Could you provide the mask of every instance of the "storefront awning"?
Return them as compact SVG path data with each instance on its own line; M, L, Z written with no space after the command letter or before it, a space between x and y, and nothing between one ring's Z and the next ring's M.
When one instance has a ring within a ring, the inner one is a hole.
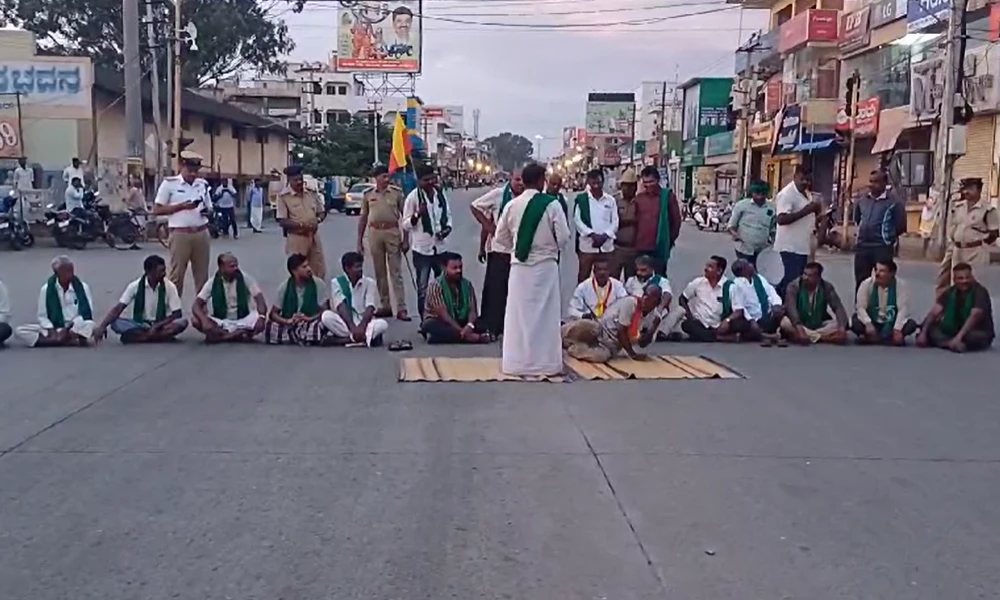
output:
M875 154L892 151L895 147L896 143L906 124L908 117L908 113L904 110L891 109L881 111L879 118L879 126L877 135L872 150L872 154Z

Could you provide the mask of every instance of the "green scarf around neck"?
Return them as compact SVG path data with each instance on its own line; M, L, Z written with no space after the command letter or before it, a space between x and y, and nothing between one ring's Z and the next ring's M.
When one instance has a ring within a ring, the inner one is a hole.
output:
M721 301L722 307L722 320L727 318L733 313L731 294L731 288L733 284L733 280L727 280L723 282L722 289L722 297Z
M953 337L958 334L961 328L969 317L973 308L975 290L971 289L962 294L961 302L959 302L959 292L957 288L952 286L945 293L943 312L940 321L940 328L945 335Z
M139 281L135 296L133 300L133 320L139 322L146 322L145 307L145 303L147 284L147 279L144 274ZM155 322L164 321L167 317L166 286L165 281L161 281L157 287L157 300L155 316Z
M568 212L568 206L563 193L559 192L560 193L554 194L548 193L555 197L558 201L563 211L565 216L569 217Z
M518 261L525 262L529 256L534 237L549 204L556 200L553 196L539 192L532 197L528 202L523 213L517 230L514 254Z
M826 320L828 308L824 287L822 281L818 285L813 296L812 302L809 301L809 293L801 279L796 299L796 307L799 313L801 323L805 327L812 330L816 330L820 328Z
M752 281L753 287L762 311L762 316L766 316L770 311L770 303L766 289L763 280L759 274L754 274Z
M504 210L509 203L513 198L513 193L510 184L507 184L503 190L501 201L498 210L498 214L502 214Z
M300 312L308 317L312 317L320 313L320 309L318 299L318 287L314 279L311 277L305 282L303 292L302 303L299 307L299 303L297 289L297 285L294 277L290 277L287 281L282 301L281 314L283 318L289 319L295 314Z
M218 319L228 319L228 303L225 288L225 281L221 273L217 273L214 278L211 292L212 312L212 316ZM242 319L249 315L249 290L246 284L242 273L238 270L235 275L237 306L237 318Z
M461 325L467 324L469 315L472 291L470 282L463 277L460 282L458 298L455 298L450 284L444 275L438 277L438 283L442 291L442 296L446 307L451 318Z
M449 225L449 219L448 204L442 189L435 188L430 200L426 200L426 195L423 190L418 188L418 193L427 206L427 210L420 215L420 218L423 231L429 235L434 235L434 232L431 220L431 207L434 203L436 198L441 210L439 223L440 227L439 231L446 229Z
M592 227L592 222L591 218L590 205L589 203L590 197L588 192L582 192L575 197L574 202L576 208L579 212L581 221L588 227Z
M337 277L336 280L344 298L344 301L348 308L349 313L353 319L358 313L354 307L353 302L353 288L346 274Z
M656 244L657 257L663 261L663 268L666 269L671 254L672 246L669 215L669 205L670 187L661 187L659 197L659 207L657 223Z
M59 329L67 327L58 290L59 283L55 275L51 275L47 282L45 303L47 316L55 328ZM74 276L71 280L70 285L74 292L79 315L84 320L93 320L93 313L83 284L78 277Z
M894 327L897 313L897 292L896 281L894 277L887 289L886 312L885 321L881 326L881 333L885 335L890 333ZM879 287L873 279L867 307L867 313L873 324L879 325L879 297L878 293Z

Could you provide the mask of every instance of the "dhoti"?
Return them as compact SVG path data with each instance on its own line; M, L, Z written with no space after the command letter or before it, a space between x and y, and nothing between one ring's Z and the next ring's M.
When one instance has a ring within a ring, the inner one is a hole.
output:
M237 331L244 330L250 331L254 329L259 318L259 314L255 311L251 311L249 314L241 319L222 319L214 317L210 317L219 327L228 333L233 333Z
M28 324L16 327L16 335L29 346L35 346L42 335L48 336L55 330L47 329L38 324ZM87 340L92 339L95 323L91 320L85 320L77 315L69 324L70 331L75 334Z
M333 311L323 311L321 317L321 321L324 327L328 329L334 336L341 338L352 339L351 329L345 322L340 315ZM369 321L366 330L366 343L369 347L388 330L388 323L383 319L376 319Z
M547 260L531 266L512 262L509 279L507 304L505 313L502 358L502 370L505 374L519 376L544 376L561 374L563 370L563 360L560 327L561 305L558 263L554 260Z
M253 229L257 231L262 230L263 210L263 204L259 205L253 205L250 209L250 224Z

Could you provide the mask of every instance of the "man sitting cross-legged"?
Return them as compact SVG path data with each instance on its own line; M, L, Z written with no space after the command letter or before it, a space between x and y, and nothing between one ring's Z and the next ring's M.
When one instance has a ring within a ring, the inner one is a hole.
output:
M632 360L648 360L648 356L634 352L633 343L637 343L644 348L653 340L652 332L640 337L640 324L643 317L650 314L660 306L662 293L661 288L651 284L645 288L642 298L627 296L616 301L597 320L587 319L572 320L562 326L562 340L563 346L569 356L585 362L604 363L616 356L622 351Z
M608 307L619 299L626 297L628 293L622 283L611 276L610 255L598 254L590 258L593 265L591 276L580 283L575 290L570 300L567 315L569 319L591 319L600 318Z
M723 285L723 318L730 318L732 331L738 334L740 341L749 341L774 340L785 311L780 297L774 287L765 279L757 273L752 263L745 259L738 259L733 264L732 269L735 279ZM732 286L731 292L725 288Z
M166 278L166 263L160 256L150 255L143 262L144 275L127 286L118 302L109 312L94 332L94 340L105 339L108 326L118 335L122 344L141 343L152 343L172 341L188 327L188 321L182 317L181 299L175 285ZM128 319L121 316L130 304L133 307Z
M324 281L314 275L306 256L302 254L292 254L287 258L286 265L290 277L278 287L275 303L271 306L265 333L265 343L299 345L305 346L332 343L334 336L321 322L322 313L329 311L328 289Z
M370 347L382 345L382 336L388 329L388 322L374 316L380 302L375 281L363 275L363 256L356 252L347 252L342 257L341 262L344 274L337 276L332 282L331 304L332 310L324 312L321 318L323 325L336 336L341 343L365 344Z
M462 256L448 251L440 257L444 270L442 276L430 281L427 291L424 320L420 329L429 344L483 343L491 341L491 335L477 331L478 321L475 292L470 281L464 278Z
M948 349L957 352L985 350L991 346L995 336L994 324L991 301L988 290L974 278L972 268L968 263L958 263L952 269L952 285L941 294L924 321L917 343L921 346L931 346Z
M900 346L905 344L905 338L915 333L918 328L917 324L909 315L909 292L907 283L896 276L897 266L891 258L879 258L876 263L873 275L862 281L857 292L855 315L852 320L852 329L861 344L883 344Z
M636 258L634 262L635 275L631 276L625 283L625 288L628 294L635 297L641 297L646 286L654 285L660 288L662 293L662 300L660 306L643 320L641 328L644 332L648 330L655 333L656 339L664 341L672 337L681 337L680 324L686 313L684 308L678 303L672 305L673 298L671 285L669 280L655 272L654 259L647 255L641 255Z
M264 296L254 279L240 270L238 260L231 252L218 255L217 262L218 268L214 277L208 280L198 294L192 309L193 326L205 335L207 343L236 342L248 342L264 330L267 307ZM254 305L249 304L252 298Z
M847 339L848 318L846 310L833 285L822 277L823 271L822 265L816 262L810 262L804 267L803 275L789 283L785 297L786 316L781 322L781 330L788 339L796 343L805 345L818 343L843 344ZM830 316L831 309L834 316Z
M686 287L678 300L681 307L685 309L685 319L682 323L682 328L691 340L701 342L728 341L736 339L731 329L730 315L723 315L724 300L731 304L729 291L731 287L729 280L724 277L727 262L725 258L716 255L711 257L705 264L703 276L694 279Z
M35 347L52 346L86 346L93 335L95 324L93 320L93 299L89 286L75 276L73 262L66 256L58 256L50 262L53 274L41 288L38 299L37 323L17 327L16 333L27 345Z

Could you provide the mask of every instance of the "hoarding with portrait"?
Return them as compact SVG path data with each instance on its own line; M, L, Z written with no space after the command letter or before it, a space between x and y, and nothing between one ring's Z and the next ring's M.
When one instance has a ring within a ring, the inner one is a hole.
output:
M397 0L376 2L365 2L341 0L339 4L337 37L337 53L334 63L336 71L350 72L421 73L422 32L422 2L418 0Z

